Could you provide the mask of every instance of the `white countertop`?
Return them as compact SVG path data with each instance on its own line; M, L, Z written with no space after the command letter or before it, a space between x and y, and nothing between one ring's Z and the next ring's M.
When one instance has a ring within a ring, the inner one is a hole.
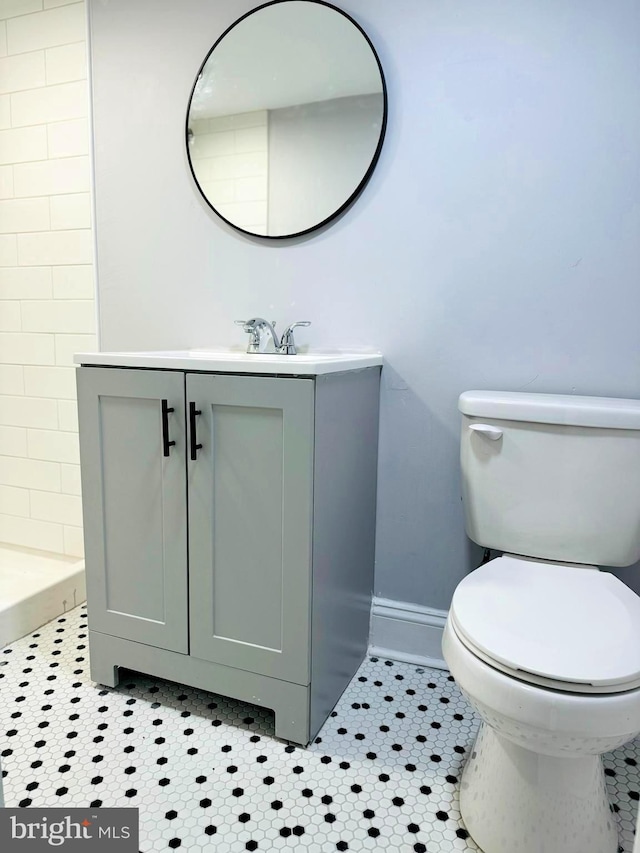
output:
M383 358L380 352L348 352L344 351L304 352L294 356L271 354L248 354L241 350L203 348L199 349L164 351L99 352L76 353L73 360L77 365L131 367L213 372L291 375L316 375L355 370L382 365Z

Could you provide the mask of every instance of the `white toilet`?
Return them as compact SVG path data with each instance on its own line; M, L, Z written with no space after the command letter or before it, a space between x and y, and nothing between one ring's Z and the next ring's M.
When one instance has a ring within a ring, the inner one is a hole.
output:
M627 566L640 559L640 401L526 393L474 391L462 394L458 404L462 413L461 462L467 535L480 545L506 553L467 575L455 590L443 638L443 654L453 677L483 721L461 778L460 810L467 829L484 853L617 853L616 822L606 794L601 755L640 734L640 598L613 575L594 566Z

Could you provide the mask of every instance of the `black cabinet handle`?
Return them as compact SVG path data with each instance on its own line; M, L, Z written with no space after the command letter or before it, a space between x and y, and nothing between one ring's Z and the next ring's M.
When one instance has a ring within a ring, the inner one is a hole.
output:
M190 401L189 406L190 436L190 456L191 460L196 460L197 456L197 450L202 448L202 444L197 443L196 426L196 416L201 415L201 410L196 409L196 404Z
M164 457L169 457L170 453L170 447L176 445L174 440L169 441L169 433L168 414L175 411L173 407L168 407L168 402L165 398L161 400L162 420L162 429L163 451Z

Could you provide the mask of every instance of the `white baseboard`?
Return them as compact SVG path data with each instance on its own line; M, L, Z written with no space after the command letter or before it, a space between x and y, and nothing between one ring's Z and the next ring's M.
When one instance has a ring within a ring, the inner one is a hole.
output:
M447 670L448 668L442 656L441 643L447 612L417 605L378 597L374 597L372 607L369 654L378 657Z

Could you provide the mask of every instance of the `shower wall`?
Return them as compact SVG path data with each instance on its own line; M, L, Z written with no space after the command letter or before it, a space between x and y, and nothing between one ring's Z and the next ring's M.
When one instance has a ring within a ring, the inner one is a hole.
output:
M75 383L71 357L75 351L96 348L92 253L85 3L54 0L0 0L0 542L80 557L83 553Z

